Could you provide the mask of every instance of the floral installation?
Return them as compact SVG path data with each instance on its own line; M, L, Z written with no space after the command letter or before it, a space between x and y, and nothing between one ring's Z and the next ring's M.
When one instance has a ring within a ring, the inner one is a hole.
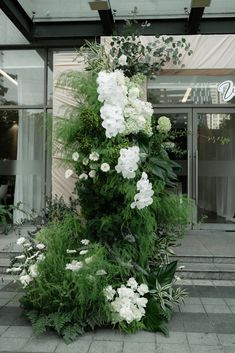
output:
M167 322L171 316L173 306L183 302L185 291L176 286L177 261L171 261L172 249L183 235L189 222L191 209L188 198L175 193L178 165L170 159L167 149L174 142L171 120L167 117L159 117L145 97L145 86L149 76L158 74L168 61L179 64L183 50L190 54L189 46L184 39L176 41L171 37L157 37L151 44L145 45L135 35L127 37L112 37L109 46L104 47L95 43L89 43L78 52L85 57L86 73L69 71L61 75L57 83L61 87L68 89L78 103L77 107L70 107L56 126L58 139L64 145L63 156L68 168L65 172L65 179L73 177L76 181L74 190L79 206L72 209L67 205L58 208L54 206L49 220L33 239L19 238L18 245L22 247L22 254L14 259L11 268L7 271L17 276L25 291L21 303L37 334L43 333L47 328L54 330L69 343L84 332L112 324L127 334L141 329L167 333Z

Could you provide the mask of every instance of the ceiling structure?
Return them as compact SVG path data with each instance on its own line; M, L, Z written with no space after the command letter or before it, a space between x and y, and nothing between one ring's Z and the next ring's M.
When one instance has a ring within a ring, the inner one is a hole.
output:
M103 35L119 34L123 34L125 30L126 20L134 20L140 34L146 35L163 34L179 35L194 34L214 34L235 33L235 0L65 0L0 0L0 8L30 43L36 45L56 45L59 43L67 46L73 44L78 44L86 39L98 38Z

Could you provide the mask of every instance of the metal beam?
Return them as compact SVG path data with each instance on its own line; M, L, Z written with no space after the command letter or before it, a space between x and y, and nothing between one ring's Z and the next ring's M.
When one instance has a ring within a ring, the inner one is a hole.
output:
M18 29L26 38L30 43L33 39L32 30L33 26L33 22L18 2L19 1L11 0L1 0L0 3L0 8Z
M189 17L188 30L188 34L196 34L199 32L200 24L204 11L205 7L192 7L190 13Z
M113 33L114 22L113 15L111 9L107 9L109 10L100 10L98 11L104 31L104 35L112 35Z

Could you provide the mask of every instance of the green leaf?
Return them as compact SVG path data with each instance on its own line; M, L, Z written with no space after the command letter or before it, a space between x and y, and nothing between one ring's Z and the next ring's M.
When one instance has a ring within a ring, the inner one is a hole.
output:
M151 298L150 298L147 304L146 311L146 315L144 319L144 324L147 330L153 331L154 332L161 331L161 328L164 323L164 320L161 314L162 310L159 304L155 299Z
M159 270L155 272L158 281L161 285L165 285L171 283L174 277L176 271L177 265L177 261L174 261L169 264L163 266L159 268Z

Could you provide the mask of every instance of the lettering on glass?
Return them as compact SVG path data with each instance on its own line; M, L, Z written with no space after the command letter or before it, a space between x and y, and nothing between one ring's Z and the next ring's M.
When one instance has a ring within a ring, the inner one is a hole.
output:
M224 81L218 85L218 91L222 93L223 95L223 100L226 101L226 102L231 100L235 95L235 86L234 86L232 81L230 80L226 80L228 81Z

